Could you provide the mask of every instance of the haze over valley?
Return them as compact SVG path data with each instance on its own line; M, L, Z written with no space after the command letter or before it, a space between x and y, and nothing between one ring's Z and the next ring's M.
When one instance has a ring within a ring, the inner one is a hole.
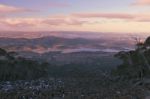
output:
M96 52L94 51L111 52L118 52L122 50L129 50L134 48L136 43L135 39L136 37L142 39L140 40L144 40L147 36L146 34L130 34L132 33L127 34L115 33L112 35L109 34L111 33L103 33L83 32L1 32L0 35L1 36L0 41L0 46L9 50L25 51L29 51L38 53L42 53L55 51L59 51L63 53L76 52L85 51L89 51Z

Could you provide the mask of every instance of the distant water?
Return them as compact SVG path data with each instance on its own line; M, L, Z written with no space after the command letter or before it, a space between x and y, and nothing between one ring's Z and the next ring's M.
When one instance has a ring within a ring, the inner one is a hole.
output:
M86 48L80 48L76 49L67 49L62 51L62 53L66 53L79 52L100 52L98 51L103 52L113 52L114 53L119 52L119 50L113 49L100 49Z
M42 32L0 32L0 37L16 38L38 38L48 36L64 37L69 38L93 38L91 39L98 38L107 38L105 37L111 38L109 37L113 38L120 37L124 38L122 37L127 38L125 37L129 38L133 37L137 36L135 37L141 37L139 38L144 39L148 36L150 36L150 33L111 33L95 32L84 32L68 31L52 31L50 32L44 31Z

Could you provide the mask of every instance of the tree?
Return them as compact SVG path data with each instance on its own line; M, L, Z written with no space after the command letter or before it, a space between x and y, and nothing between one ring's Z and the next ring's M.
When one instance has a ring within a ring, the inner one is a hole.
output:
M120 52L115 55L116 57L120 58L123 62L114 72L115 74L120 75L124 77L131 78L141 78L149 76L150 72L150 49L147 48L147 45L150 44L150 37L148 37L144 43L140 42L137 42L137 48L135 50L126 52Z
M148 37L144 43L146 46L150 46L150 37Z
M3 56L7 54L7 51L3 50L5 49L0 48L0 56Z

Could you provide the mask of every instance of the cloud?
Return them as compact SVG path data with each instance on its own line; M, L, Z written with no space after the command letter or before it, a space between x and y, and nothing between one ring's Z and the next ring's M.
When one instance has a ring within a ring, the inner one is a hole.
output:
M131 14L119 13L76 13L71 15L76 17L83 18L101 18L114 19L132 19L135 17Z
M131 13L133 14L129 13L73 13L75 14L71 14L71 16L76 17L82 19L96 19L94 18L99 19L105 19L109 20L113 19L120 20L130 21L137 22L150 22L150 13Z
M88 22L89 21L85 21L75 18L62 17L58 18L53 17L52 19L52 17L46 18L6 18L8 17L0 19L0 23L1 25L5 25L6 27L13 28L23 28L21 27L25 28L32 27L36 27L51 26L72 26L77 25L75 26L80 26Z
M41 18L36 17L18 18L4 17L0 18L0 28L3 27L10 29L17 30L32 30L30 29L36 30L53 29L72 29L85 28L85 26L89 27L89 29L92 25L94 29L100 25L109 24L118 24L121 22L122 23L131 23L140 24L138 23L144 24L150 22L150 14L146 13L144 14L132 13L73 13L75 14L63 15L52 15L48 17L39 17ZM105 21L105 23L102 23L102 21ZM119 23L117 23L118 21Z
M2 18L4 19L0 19L0 24L2 24L6 26L7 27L13 28L17 28L24 27L24 28L28 27L37 26L35 25L39 23L39 20L38 19L26 18Z
M137 6L149 6L150 4L150 0L137 0L137 1L132 4L132 5Z
M16 13L29 12L33 10L17 7L8 5L0 4L0 14L5 14Z
M13 23L15 22L2 21L0 23L8 27L15 28L25 27L29 27L34 26L32 23L24 22L17 22Z
M138 22L150 22L150 19L140 19L142 20L138 20Z
M63 18L65 19L62 18L58 19L60 18L56 19L48 19L43 21L43 23L47 24L48 25L54 26L61 25L82 25L88 22L89 21L85 21L73 18Z

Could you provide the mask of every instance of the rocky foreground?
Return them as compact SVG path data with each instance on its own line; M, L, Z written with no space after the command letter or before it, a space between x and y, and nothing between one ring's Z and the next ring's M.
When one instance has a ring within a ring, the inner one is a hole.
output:
M142 80L135 79L131 81L115 78L102 76L98 78L72 78L63 78L59 79L57 78L41 79L29 81L13 81L9 82L9 81L4 82L0 82L0 99L150 99L150 83L149 79L145 79L141 81Z

